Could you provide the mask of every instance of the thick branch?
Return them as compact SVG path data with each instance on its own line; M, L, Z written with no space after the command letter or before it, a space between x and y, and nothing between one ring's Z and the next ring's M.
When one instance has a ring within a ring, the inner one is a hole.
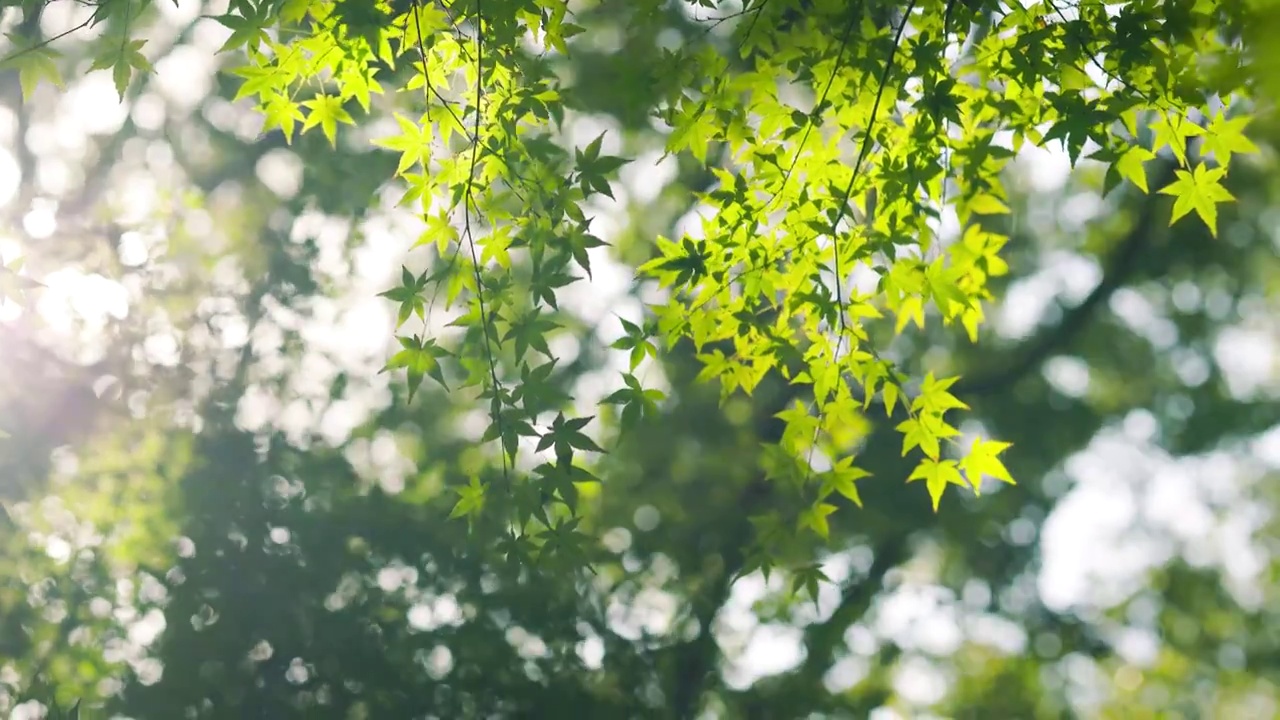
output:
M813 625L807 633L806 645L808 652L803 668L818 678L832 662L836 646L843 644L844 630L865 615L875 597L883 587L883 581L888 572L908 559L909 551L908 541L906 535L895 535L880 543L875 551L872 565L865 578L851 579L844 586L839 606L827 621Z
M1109 260L1102 280L1081 303L1068 310L1058 324L1039 333L1012 353L1016 359L1005 368L967 379L963 378L957 383L953 392L958 396L983 396L993 394L1011 386L1038 368L1051 356L1066 346L1085 329L1099 307L1107 303L1115 292L1126 284L1138 268L1144 251L1149 247L1159 225L1154 215L1161 204L1154 192L1168 183L1172 177L1172 168L1165 162L1152 186L1153 191L1147 199L1127 236L1121 241Z
M734 581L746 562L746 550L752 540L755 531L748 518L771 507L779 500L775 484L759 476L745 485L737 495L737 502L726 511L726 521L730 524L719 543L718 553L722 561L718 574L703 592L690 600L701 631L695 639L675 647L674 669L676 675L673 679L669 705L672 717L682 720L698 717L702 698L710 685L709 677L718 670L721 652L713 633L713 621L729 597ZM779 382L770 394L764 387L757 389L756 398L761 404L756 416L755 435L762 444L780 442L786 423L776 416L797 397L797 387Z

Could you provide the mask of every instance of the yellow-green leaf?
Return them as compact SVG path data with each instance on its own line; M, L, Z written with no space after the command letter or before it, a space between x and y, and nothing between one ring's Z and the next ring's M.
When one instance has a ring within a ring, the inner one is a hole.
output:
M1225 174L1225 168L1209 168L1202 163L1196 166L1193 171L1178 170L1177 179L1167 187L1161 189L1160 193L1174 196L1175 200L1170 221L1170 225L1193 210L1205 222L1214 238L1217 234L1217 204L1234 201L1234 197L1219 182Z
M1120 175L1131 182L1145 193L1149 192L1144 163L1154 158L1154 153L1140 146L1133 146L1128 150L1116 161L1115 166Z

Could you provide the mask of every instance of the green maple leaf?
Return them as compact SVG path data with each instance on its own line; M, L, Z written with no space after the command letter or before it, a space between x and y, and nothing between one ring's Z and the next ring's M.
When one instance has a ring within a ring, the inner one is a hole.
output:
M457 228L453 225L447 212L439 211L426 216L426 228L413 247L435 243L438 252L443 255L451 245L459 241L459 234ZM426 190L426 184L430 180L424 176L420 185L411 185L410 193L421 192L421 198L427 197ZM417 188L423 188L419 192Z
M917 419L911 417L894 428L903 435L903 443L902 456L905 457L912 448L919 446L927 455L936 456L938 452L937 441L931 436Z
M1087 141L1091 139L1095 127L1093 115L1094 111L1088 106L1083 104L1071 103L1068 109L1061 114L1057 122L1053 124L1043 138L1046 143L1051 140L1060 140L1068 153L1073 167L1080 158Z
M354 97L366 113L370 111L372 94L383 94L383 88L374 77L379 69L375 67L363 68L354 63L345 63L339 77L340 96L343 101Z
M569 520L564 520L553 527L538 533L538 537L543 540L540 556L544 558L551 557L561 558L570 562L586 564L588 549L588 538L584 533L576 531L582 518L574 518Z
M337 123L354 124L354 120L343 107L342 101L339 97L322 93L314 98L301 104L311 110L303 125L302 132L319 125L332 146L336 147Z
M237 101L252 95L257 95L265 97L272 93L279 94L281 84L278 69L273 67L261 67L251 65L231 69L229 73L245 79L233 99Z
M932 458L925 458L917 466L908 478L908 482L924 478L933 506L933 510L937 512L941 498L947 485L952 484L969 487L958 468L958 463L953 460L936 460Z
M625 158L612 156L599 156L604 133L600 133L584 150L575 150L575 156L579 177L578 181L585 197L593 192L598 192L612 198L614 197L607 180L607 175L616 171L623 165L631 161Z
M1129 149L1115 162L1114 166L1119 175L1131 182L1145 193L1149 192L1144 163L1156 157L1151 151L1139 146L1134 146Z
M959 466L975 491L979 493L982 477L988 476L1012 485L1016 483L998 456L1012 444L975 438L967 455L960 461Z
M149 73L155 71L150 62L141 52L146 40L121 40L117 37L103 39L109 50L96 58L89 69L94 70L111 68L114 85L120 98L123 99L134 70Z
M1242 132L1252 118L1243 116L1227 119L1221 110L1215 116L1206 130L1203 140L1202 153L1212 153L1220 166L1225 167L1230 163L1231 156L1235 153L1255 153L1260 150Z
M1225 174L1225 167L1209 168L1203 164L1195 166L1193 171L1178 170L1176 180L1168 186L1161 189L1160 193L1175 196L1175 201L1170 221L1170 226L1193 209L1209 228L1212 235L1216 238L1217 232L1217 204L1234 201L1234 197L1219 183Z
M580 229L570 232L565 242L575 262L587 272L589 278L591 278L591 270L588 252L590 249L609 245L605 241Z
M657 403L665 398L665 394L658 390L643 388L635 377L630 373L623 373L623 379L628 387L616 391L602 400L600 404L609 404L622 405L623 409L620 418L620 425L623 430L627 430L633 427L642 417L656 415L658 411Z
M535 473L542 477L544 488L554 492L560 501L564 503L569 510L576 513L579 494L579 485L590 483L598 483L599 479L588 471L570 462L559 461L556 465L545 463L534 469Z
M818 497L825 497L832 492L837 492L861 508L862 504L855 482L862 478L868 477L872 474L853 465L853 457L845 456L837 461L832 468L821 475L822 485Z
M483 510L487 484L480 481L478 477L473 476L467 486L454 488L459 497L449 516L452 520L454 518L465 517L469 521Z
M684 119L678 123L668 139L666 148L668 153L677 153L683 150L689 150L699 162L705 162L709 146L716 135L713 118L708 117L709 113L701 112L692 118Z
M402 280L401 285L379 294L380 297L385 297L399 304L397 319L397 329L415 313L424 320L425 304L422 292L428 280L425 272L416 277L402 266Z
M29 99L41 81L49 81L61 90L65 87L59 70L55 61L60 55L53 49L43 45L37 45L11 54L0 63L0 67L18 70L19 81L24 101ZM14 45L21 45L21 38L11 34L5 34Z
M401 129L400 134L374 140L373 144L402 153L396 172L397 175L402 175L416 164L421 164L424 169L428 167L431 155L432 131L428 121L420 125L395 112L394 116Z
M542 308L535 308L512 322L509 328L502 338L502 342L513 339L516 361L521 361L530 346L547 357L552 358L552 353L546 339L546 334L561 327L558 323L548 318L541 317Z
M270 3L262 3L259 13L249 17L229 13L221 16L210 17L233 32L220 49L219 54L229 51L242 46L249 51L257 51L262 43L270 41L265 27L271 18Z
M605 452L599 446L580 431L594 416L566 419L563 413L559 413L553 422L549 431L542 436L536 448L537 453L552 447L558 459L572 457L574 448L594 452Z
M818 591L820 582L830 582L829 578L823 571L820 565L815 563L798 568L794 571L791 587L792 594L796 594L801 590L805 590L810 598L816 603L818 599Z
M800 515L799 522L800 529L809 528L825 540L829 538L829 525L827 517L838 509L835 505L820 502L811 506Z
M1203 135L1205 130L1183 116L1169 113L1161 113L1159 118L1150 125L1153 136L1153 144L1152 151L1157 151L1165 146L1169 146L1177 159L1180 165L1187 166L1186 147L1186 142L1189 137Z
M934 414L941 415L951 409L968 409L968 406L949 392L949 388L958 381L958 376L938 380L931 371L926 376L922 385L919 396L911 403L912 410L921 410Z
M447 350L438 346L434 340L424 340L415 334L411 337L397 337L402 349L389 360L382 371L403 368L407 370L410 401L425 377L431 377L447 390L448 386L445 381L439 359L450 355Z
M300 107L285 94L280 92L271 92L263 103L260 108L264 116L264 131L277 127L281 130L288 144L291 144L296 122L305 120Z

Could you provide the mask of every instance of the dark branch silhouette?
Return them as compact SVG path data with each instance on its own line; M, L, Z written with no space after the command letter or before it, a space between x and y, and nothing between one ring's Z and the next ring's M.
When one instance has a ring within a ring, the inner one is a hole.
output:
M1066 311L1059 323L1038 333L1019 348L1011 353L1015 358L1008 366L995 371L958 381L953 391L955 395L972 397L990 395L1008 388L1039 367L1051 356L1065 347L1086 328L1098 309L1107 303L1115 292L1128 283L1139 266L1143 253L1151 244L1153 237L1161 228L1155 217L1158 208L1164 205L1155 193L1172 179L1172 169L1167 162L1161 165L1156 182L1151 183L1152 192L1144 203L1128 234L1120 243L1109 259L1101 281L1082 302Z

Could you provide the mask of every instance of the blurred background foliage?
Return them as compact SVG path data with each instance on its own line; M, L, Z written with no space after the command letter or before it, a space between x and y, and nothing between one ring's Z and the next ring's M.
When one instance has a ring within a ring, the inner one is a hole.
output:
M1039 152L1016 163L1007 276L984 341L974 347L948 330L892 349L918 367L966 376L961 395L989 434L1015 443L1006 461L1021 485L950 497L938 515L898 479L909 473L887 422L853 419L872 478L859 484L870 511L839 512L825 569L840 585L823 587L817 605L790 601L785 577L751 575L735 583L761 441L779 430L770 416L789 401L779 386L719 408L715 390L691 382L698 368L682 347L662 358L675 400L607 461L602 488L583 497L598 548L593 576L512 566L475 548L439 493L475 464L483 417L469 398L424 390L411 405L383 373L393 310L374 295L392 284L418 228L382 183L395 159L368 146L385 118L344 135L336 151L314 134L288 147L233 97L213 58L227 31L184 2L155 4L146 32L158 71L119 104L108 72L83 73L22 103L16 76L0 76L0 200L4 200L0 260L20 256L46 286L0 312L0 473L0 716L30 719L83 698L82 717L207 718L721 717L726 718L1268 718L1280 714L1279 484L1280 178L1275 171L1275 125L1254 123L1261 155L1239 158L1218 241L1192 221L1166 228L1170 199L1120 191L1101 198L1102 172L1086 164L1068 176L1063 157ZM645 75L659 49L707 28L679 6L604 0L580 16L599 51L578 53L562 71L577 84L567 134L576 142L608 128L635 161L601 214L593 289L564 311L578 318L558 340L566 394L600 397L613 357L610 314L640 307L628 278L656 233L677 234L710 179L662 155L662 139L645 114L660 92ZM653 38L628 32L630 12L667 12L668 28ZM73 19L76 3L52 3L41 22L48 36Z

